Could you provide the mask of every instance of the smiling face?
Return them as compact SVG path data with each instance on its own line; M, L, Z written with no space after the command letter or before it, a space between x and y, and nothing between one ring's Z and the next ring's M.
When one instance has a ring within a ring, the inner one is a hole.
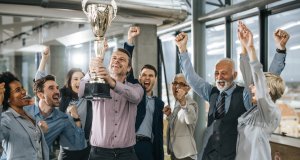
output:
M13 82L9 83L10 90L9 103L11 107L22 107L28 105L28 100L22 98L26 96L26 91L23 87L19 81L11 81Z
M142 86L146 89L147 95L151 96L152 90L156 82L157 78L156 78L154 70L146 68L145 68L143 69L142 69L140 74L139 77L139 81Z
M234 64L227 60L223 60L218 63L215 68L215 75L216 87L217 87L219 91L224 91L231 87L235 78L236 78L237 74L238 73L234 71Z
M112 76L114 75L117 76L126 76L127 72L129 72L131 67L129 64L129 59L128 55L120 51L117 51L113 53L110 61L110 66L109 70Z
M43 92L38 92L38 95L40 100L44 100L47 105L50 106L54 107L58 107L60 103L60 96L59 87L56 82L52 80L49 80L44 83L44 85Z
M71 78L71 88L73 92L78 93L79 91L80 80L84 77L83 73L81 72L74 72Z

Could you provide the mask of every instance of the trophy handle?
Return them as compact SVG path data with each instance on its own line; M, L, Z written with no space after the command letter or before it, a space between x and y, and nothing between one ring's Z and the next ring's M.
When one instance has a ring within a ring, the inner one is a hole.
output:
M117 13L117 5L115 1L116 0L112 0L111 3L112 8L113 6L113 15L112 13L113 17L111 19L110 24L112 20L116 17Z
M86 8L87 6L86 5L88 0L82 0L82 9L85 14L88 15L88 13Z
M112 8L113 6L113 11L111 12L114 12L110 15L113 15L109 23L109 25L116 16L117 14L117 5L115 1L116 0L112 0L111 3ZM88 15L87 8L86 9L88 0L82 0L82 9L85 14Z

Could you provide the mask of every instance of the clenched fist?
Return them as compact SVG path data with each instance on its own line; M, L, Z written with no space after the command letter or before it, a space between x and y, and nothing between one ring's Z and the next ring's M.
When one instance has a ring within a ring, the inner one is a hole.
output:
M286 45L288 41L290 36L289 35L285 30L277 29L274 33L274 38L276 47L281 50L285 50L286 49Z

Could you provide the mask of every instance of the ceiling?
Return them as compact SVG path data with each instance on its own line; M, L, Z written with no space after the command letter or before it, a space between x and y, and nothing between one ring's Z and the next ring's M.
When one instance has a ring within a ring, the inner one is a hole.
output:
M17 49L33 44L45 42L54 43L58 43L66 45L74 45L70 40L72 36L86 37L79 40L89 41L93 37L90 32L90 26L85 24L88 23L85 15L82 10L81 4L81 0L4 0L0 0L0 35L0 53L3 53L13 47ZM113 35L123 33L124 28L128 28L129 25L134 24L146 24L155 25L159 27L174 25L186 20L190 14L190 0L116 0L118 8L117 16L108 31L108 35ZM88 3L110 3L110 0L89 0Z

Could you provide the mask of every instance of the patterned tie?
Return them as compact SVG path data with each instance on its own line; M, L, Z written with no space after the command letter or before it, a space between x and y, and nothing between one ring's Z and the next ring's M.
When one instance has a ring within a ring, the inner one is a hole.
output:
M221 98L217 105L216 106L215 118L218 119L220 119L224 117L225 113L225 96L228 95L224 92L221 93Z

